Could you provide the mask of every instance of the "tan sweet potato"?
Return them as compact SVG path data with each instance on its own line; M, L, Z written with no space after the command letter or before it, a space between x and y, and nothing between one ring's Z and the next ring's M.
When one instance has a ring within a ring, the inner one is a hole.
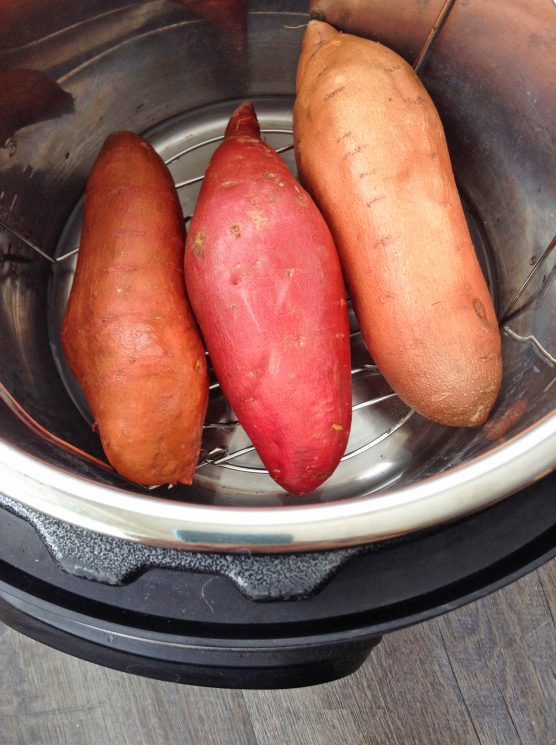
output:
M185 295L183 264L185 238L182 213L171 176L160 157L145 140L129 132L116 132L107 139L94 165L87 184L81 241L76 274L65 314L62 331L63 348L69 364L86 394L107 458L122 476L145 485L179 482L191 483L200 450L202 426L208 399L208 381L204 349Z
M296 157L302 182L309 188L331 227L365 341L382 373L401 398L420 413L439 423L457 426L477 426L483 424L497 396L501 380L501 342L493 304L475 254L454 179L442 125L432 101L411 67L393 51L375 42L340 33L324 22L311 21L307 28L299 64L294 119Z

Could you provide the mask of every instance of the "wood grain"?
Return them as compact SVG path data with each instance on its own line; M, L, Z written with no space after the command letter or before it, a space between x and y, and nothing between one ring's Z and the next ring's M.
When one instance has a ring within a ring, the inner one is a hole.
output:
M538 570L537 574L542 592L545 598L546 604L551 616L553 624L556 626L556 560L549 562Z
M554 622L556 607L556 560L503 590L433 621L388 635L357 674L337 682L305 689L273 691L230 691L162 683L114 672L55 652L0 625L0 745L142 745L338 745L548 745L556 740L556 633Z

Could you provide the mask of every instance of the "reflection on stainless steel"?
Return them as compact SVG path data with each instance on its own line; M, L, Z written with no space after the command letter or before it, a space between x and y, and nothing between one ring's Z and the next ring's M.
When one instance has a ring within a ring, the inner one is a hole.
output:
M16 135L21 129L47 120L51 120L73 112L73 97L56 83L51 77L38 70L24 69L6 69L3 65L0 69L0 110L2 114L0 118L0 145L8 144L13 155L17 149ZM6 12L2 16L2 23L5 24Z
M504 384L497 410L502 412L516 400L527 400L527 408L500 440L492 444L481 430L450 430L425 421L397 399L370 359L351 313L354 422L346 455L334 475L313 494L294 499L272 483L213 378L201 465L193 487L140 489L94 463L66 451L21 425L6 406L0 406L0 487L18 501L85 527L153 544L212 550L286 550L355 544L415 530L479 509L517 490L556 465L556 416L553 396L556 300L547 246L554 234L555 162L549 146L553 133L551 73L556 64L546 4L539 0L472 0L456 3L421 74L444 120L455 171L478 255L504 320ZM205 21L184 22L183 7L162 3L131 5L117 0L117 10L105 17L95 12L95 3L76 0L71 11L77 23L58 29L55 14L42 14L43 37L11 51L8 33L0 27L0 43L7 66L42 69L73 95L74 112L21 129L10 149L0 149L0 350L0 381L31 418L51 434L98 459L103 457L83 395L64 363L59 344L59 327L74 272L79 240L82 195L87 174L104 138L116 128L144 132L169 166L179 190L184 216L192 214L206 164L217 146L235 103L248 96L254 100L268 141L295 170L291 141L291 111L302 28L306 1L286 0L269 11L269 0L251 0L245 52L228 48L222 34ZM413 60L438 11L415 0L371 1L373 37Z

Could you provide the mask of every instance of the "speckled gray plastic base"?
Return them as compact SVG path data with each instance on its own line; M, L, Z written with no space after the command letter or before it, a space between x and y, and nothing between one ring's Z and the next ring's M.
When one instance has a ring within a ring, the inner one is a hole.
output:
M229 554L181 551L148 546L100 534L71 525L29 509L8 497L0 494L0 506L29 522L41 537L54 559L64 571L77 576L112 585L123 585L147 569L156 567L178 569L195 572L224 575L230 578L244 594L255 600L295 599L311 595L323 586L345 562L366 549L362 547L298 554L263 555Z

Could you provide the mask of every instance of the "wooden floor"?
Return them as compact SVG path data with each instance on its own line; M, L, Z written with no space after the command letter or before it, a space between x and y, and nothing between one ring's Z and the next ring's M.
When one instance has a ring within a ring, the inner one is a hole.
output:
M359 672L341 681L307 689L271 692L214 690L145 680L84 663L35 643L0 625L0 745L426 745L554 745L556 741L556 560L499 592L439 619L387 636Z

